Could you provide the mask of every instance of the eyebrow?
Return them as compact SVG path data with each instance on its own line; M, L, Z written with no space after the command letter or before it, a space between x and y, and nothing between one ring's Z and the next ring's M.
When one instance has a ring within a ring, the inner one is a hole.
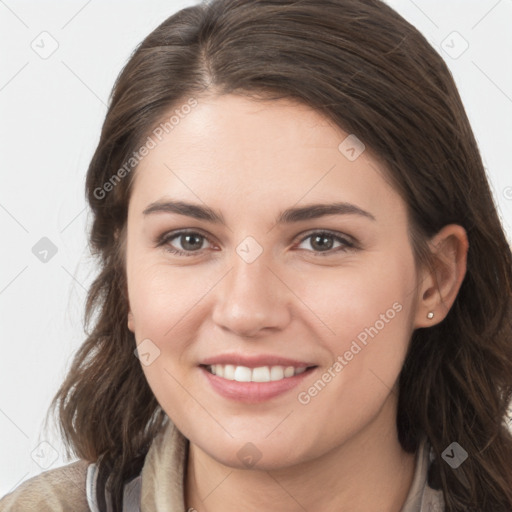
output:
M276 219L276 224L288 224L317 218L328 215L358 215L376 221L376 218L370 213L353 204L345 202L336 202L338 203L320 204L313 204L301 207L295 207L287 209L279 213ZM181 201L163 200L159 200L148 205L143 212L144 216L157 213L174 213L226 226L225 219L221 213L206 206Z

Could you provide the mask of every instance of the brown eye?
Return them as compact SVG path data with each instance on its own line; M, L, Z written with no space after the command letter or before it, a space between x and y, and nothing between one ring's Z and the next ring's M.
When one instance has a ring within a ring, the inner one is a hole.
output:
M355 244L347 239L337 234L326 231L317 231L310 234L302 239L301 244L309 240L308 242L314 253L328 253L326 255L355 248ZM310 250L306 247L302 247L298 246L298 248ZM338 245L335 247L336 242ZM323 256L325 254L319 254Z
M189 231L182 231L180 232L166 233L158 241L157 246L165 246L165 250L173 254L188 256L194 256L194 253L199 253L203 247L204 242L209 240L205 236L197 232Z
M203 244L203 236L196 234L182 234L177 237L183 248L188 251L189 250L194 251L200 249Z
M329 250L333 247L334 243L333 237L330 235L311 235L311 246L316 249L321 250L319 251Z

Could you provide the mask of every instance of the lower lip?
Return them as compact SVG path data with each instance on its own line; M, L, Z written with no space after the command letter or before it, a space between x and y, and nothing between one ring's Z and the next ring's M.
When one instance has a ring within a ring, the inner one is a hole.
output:
M265 401L280 395L294 388L317 368L310 368L300 374L274 381L260 383L258 382L241 382L225 379L209 372L206 368L201 366L200 368L208 380L210 384L217 393L226 398L241 402L250 403L257 403Z

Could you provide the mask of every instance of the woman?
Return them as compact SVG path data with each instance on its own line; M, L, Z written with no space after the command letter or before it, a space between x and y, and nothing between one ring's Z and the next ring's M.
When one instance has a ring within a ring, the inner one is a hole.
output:
M511 253L498 217L475 140L452 77L445 64L416 29L380 0L216 0L183 10L168 19L144 40L117 79L99 143L87 173L87 197L95 218L89 238L102 268L88 295L87 321L95 323L54 401L64 438L79 461L34 477L1 501L2 510L20 510L32 505L39 510L192 510L213 512L238 510L321 511L512 511L512 439L505 420L512 394Z

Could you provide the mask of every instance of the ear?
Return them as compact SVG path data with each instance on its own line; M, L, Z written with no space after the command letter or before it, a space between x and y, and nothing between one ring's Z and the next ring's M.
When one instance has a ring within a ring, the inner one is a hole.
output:
M441 322L446 317L456 298L466 273L467 253L469 246L465 229L461 225L451 224L441 229L431 240L429 244L433 257L433 269L425 268L418 286L417 308L414 328L429 327ZM430 320L427 316L431 311L434 315Z
M135 333L135 326L133 314L130 310L128 313L128 318L127 323L129 330Z

